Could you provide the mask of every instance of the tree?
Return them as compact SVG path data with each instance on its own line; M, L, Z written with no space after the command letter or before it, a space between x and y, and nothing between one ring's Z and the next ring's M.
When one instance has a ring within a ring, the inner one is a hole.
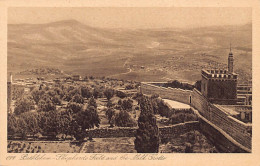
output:
M138 127L139 127L136 134L136 138L134 142L135 144L135 149L136 149L138 153L158 153L159 147L159 140L160 142L159 135L159 130L157 125L156 124L156 119L153 113L151 102L149 98L147 97L142 97L142 100L141 98L140 102L141 113L138 120Z
M47 135L52 135L53 137L57 137L55 136L59 133L58 122L58 113L55 111L51 111L47 112L44 112L41 117L42 118L41 122L42 124L38 126L42 126L43 128L44 133L49 134Z
M55 86L54 91L57 92L55 93L61 97L59 98L63 98L64 94L63 90L60 88L61 87L63 87L61 86L60 87L56 87Z
M87 98L93 97L92 96L93 94L92 93L90 89L90 88L83 86L82 88L81 86L81 91L82 97Z
M80 126L80 130L81 134L80 138L82 138L81 136L86 134L86 129L94 128L95 126L98 127L99 127L100 121L96 108L93 106L88 106L87 109L82 111L78 112L75 119L77 124Z
M93 95L96 100L98 97L102 97L102 93L100 89L96 87L95 87L93 91Z
M132 110L133 104L133 100L132 100L128 98L128 99L122 101L121 108L124 110L128 110L126 111Z
M61 105L61 100L59 95L55 95L52 99L52 102L56 105Z
M115 117L115 110L111 108L108 108L106 111L106 115L109 121L110 127L113 127L112 118L114 115Z
M116 95L121 98L123 98L127 97L127 94L123 92L118 90L117 92L116 90Z
M7 125L8 135L9 137L9 135L13 137L18 131L18 126L16 116L15 118L14 114L8 114Z
M72 96L79 95L81 96L81 90L78 88L76 88L72 86L70 86L69 88L68 86L67 93L63 96L65 97L63 97L65 101L69 101L74 97Z
M95 99L93 98L94 97L90 98L88 103L88 107L91 106L95 107L96 108L97 108L97 104Z
M114 96L114 90L112 89L106 89L104 92L104 94L108 101L109 100Z
M52 90L48 90L47 93L50 97L55 97L53 96L57 95L56 91Z
M124 110L121 110L119 113L115 114L115 125L121 127L132 127L136 125L135 121L132 118L129 114L129 113Z
M38 106L38 111L45 111L46 112L51 111L55 111L56 109L56 107L50 99L45 99L47 100L40 100Z
M28 97L24 97L19 100L17 100L15 106L16 104L15 110L14 108L14 112L16 115L20 115L22 113L27 112L34 108L34 102L32 98Z
M23 127L26 127L27 132L33 136L34 139L35 134L36 134L40 132L40 128L39 128L37 116L38 116L37 113L33 112L33 113L26 112L26 113L21 114L19 118L24 120L25 123L26 121L26 126Z
M73 102L69 102L67 107L67 111L73 114L75 114L79 112L80 111L82 111L83 105L78 103Z
M36 104L38 104L38 103L42 96L45 92L43 90L39 90L35 89L31 92L31 94Z
M17 119L17 124L18 128L17 130L18 132L17 133L23 138L21 139L26 139L28 134L28 130L26 121L24 120L26 119L20 118Z
M84 103L84 100L82 96L78 94L74 95L76 96L73 96L71 101L74 102L82 104Z
M65 140L67 136L71 131L68 130L72 127L70 126L71 124L73 119L71 114L69 113L71 112L66 111L62 111L58 113L57 118L58 130L57 128L59 134L60 133L66 135L62 138Z

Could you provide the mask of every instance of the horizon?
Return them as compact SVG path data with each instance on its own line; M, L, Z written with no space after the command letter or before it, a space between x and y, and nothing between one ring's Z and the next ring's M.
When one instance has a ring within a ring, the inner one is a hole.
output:
M38 7L24 8L21 7L17 8L8 8L8 24L45 24L53 22L58 22L64 20L76 20L79 22L89 26L94 27L113 29L117 28L122 29L150 29L173 28L195 28L215 26L220 26L252 24L252 12L250 8L193 8L177 8L171 7L161 8L36 8Z
M54 21L43 23L9 23L6 25L43 25L56 23L65 22L71 22L75 21L83 25L94 28L112 29L116 29L131 30L136 30L155 29L153 30L158 29L193 29L202 28L219 27L236 26L240 26L251 25L252 27L252 22L242 23L242 24L218 25L210 25L198 27L167 27L155 28L151 27L137 28L112 28L100 27L92 26L88 24L82 22L76 19L63 19L65 20L60 20Z

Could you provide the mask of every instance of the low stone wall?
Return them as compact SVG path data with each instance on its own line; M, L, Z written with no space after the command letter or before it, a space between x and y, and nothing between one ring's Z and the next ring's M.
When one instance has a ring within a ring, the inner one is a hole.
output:
M87 130L87 137L91 136L93 138L105 138L122 137L134 137L137 129L137 127L115 127L113 128L99 128Z
M192 121L190 122L189 122L177 124L170 126L163 127L159 128L160 133L160 137L163 139L168 138L174 138L180 135L188 132L194 130L199 130L199 122L197 121Z
M116 127L114 128L102 128L92 129L87 131L87 137L91 136L93 138L103 138L122 137L135 137L136 131L139 128L135 127ZM190 122L182 123L169 126L161 127L159 129L161 138L173 138L179 135L187 132L193 130L197 130L199 127L199 122L197 121L192 121Z
M187 90L185 90L177 88L167 88L159 86L154 85L148 82L142 82L141 85L141 91L142 93L151 95L153 94L157 94L162 98L174 100L180 102L187 104L189 104L189 98L192 92L193 91Z

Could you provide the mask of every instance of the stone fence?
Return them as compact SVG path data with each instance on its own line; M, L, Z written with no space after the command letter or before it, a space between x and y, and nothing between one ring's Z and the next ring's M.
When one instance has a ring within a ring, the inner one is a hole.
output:
M192 94L192 104L191 102L192 107L193 107L198 110L201 115L218 127L228 134L235 140L242 145L249 149L251 149L251 145L252 137L250 131L252 131L252 125L250 124L246 124L241 121L238 120L231 116L226 112L224 108L219 105L216 105L209 102L207 100L200 92L195 89Z
M154 94L158 94L161 98L173 100L187 104L191 103L190 102L190 98L192 91L188 90L185 90L177 88L169 88L171 87L166 88L161 86L158 86L148 82L142 82L141 85L141 92L145 94L151 95Z
M93 138L103 138L122 137L135 137L136 132L138 128L136 127L116 127L112 128L99 128L87 130L87 137L91 136ZM197 130L199 125L199 122L197 121L191 121L189 122L181 123L169 126L161 127L159 129L161 138L173 138L179 135L187 132L193 130Z

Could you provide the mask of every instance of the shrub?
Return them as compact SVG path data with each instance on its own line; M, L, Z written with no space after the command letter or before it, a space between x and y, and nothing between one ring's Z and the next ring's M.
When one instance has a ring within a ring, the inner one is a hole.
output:
M132 118L129 113L124 110L121 110L120 112L115 115L115 125L121 127L132 127L136 125L135 121Z
M121 91L116 91L116 95L120 98L124 98L127 97L126 93L125 93Z
M109 100L114 96L114 90L112 89L106 89L104 92L104 94L108 101Z

